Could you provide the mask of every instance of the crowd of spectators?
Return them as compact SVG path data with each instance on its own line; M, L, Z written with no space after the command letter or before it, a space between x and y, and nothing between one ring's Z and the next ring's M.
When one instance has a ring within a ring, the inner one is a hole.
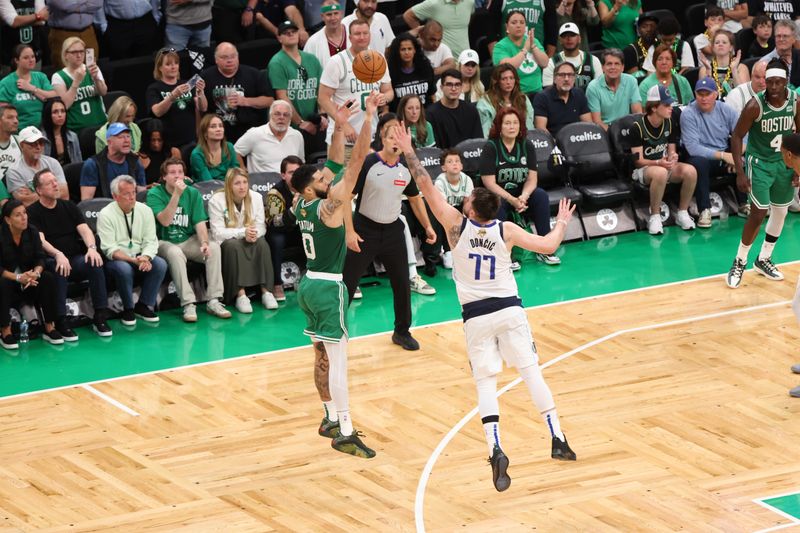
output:
M210 315L230 318L229 304L241 313L252 313L252 288L267 310L286 300L281 271L285 249L298 235L289 208L295 200L290 177L304 162L323 162L332 141L337 106L351 105L351 115L343 126L346 162L364 118L364 95L378 90L381 119L372 121L376 140L358 182L355 218L348 222L348 290L358 298L358 279L377 257L392 277L399 344L414 350L408 292L436 292L416 273L414 236L419 238L427 276L452 266L446 239L410 180L391 133L401 123L410 128L417 149L441 149L440 166L432 177L451 205L460 205L475 185L486 187L502 198L500 215L541 234L549 233L550 203L547 191L538 185L536 149L527 135L535 129L556 137L565 126L582 122L604 129L631 114L632 180L649 191L649 233L662 234L661 205L668 183L680 184L676 223L685 230L711 227L710 180L734 167L728 139L746 102L765 87L765 63L777 57L787 64L791 89L800 86L800 49L796 46L798 13L769 9L772 3L717 1L706 6L703 33L686 35L676 17L644 13L641 0L510 0L484 3L473 0L426 0L415 4L358 0L349 14L338 0L308 1L217 0L161 2L146 0L0 0L3 74L0 84L0 201L4 202L0 247L1 282L0 331L3 347L14 345L7 304L21 298L42 308L45 339L53 343L78 339L65 315L66 282L88 279L94 313L93 328L100 335L111 335L106 276L113 280L122 300L122 324L158 320L157 297L168 272L187 322L198 321L196 306L203 295ZM126 94L125 75L106 82L108 60L153 56L152 79L141 102ZM385 55L388 67L383 79L366 84L352 75L353 56L369 48ZM258 67L240 62L240 47L267 37L278 42ZM192 75L185 68L185 50L210 50L213 43L213 62ZM107 199L98 215L97 240L75 202ZM479 140L479 160L468 174L457 144ZM370 183L386 170L406 185L391 195ZM200 296L190 279L191 263L203 265L206 283ZM272 190L256 192L251 176L270 174ZM470 24L483 28L480 41L470 41ZM206 182L219 185L204 198L198 186ZM558 254L539 256L548 265L561 263ZM740 212L747 213L746 198L739 196ZM133 284L142 285L135 303ZM698 212L688 211L694 197Z

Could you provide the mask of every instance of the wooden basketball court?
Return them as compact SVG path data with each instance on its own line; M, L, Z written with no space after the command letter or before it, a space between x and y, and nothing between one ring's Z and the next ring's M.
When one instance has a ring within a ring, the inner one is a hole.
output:
M553 391L566 435L579 458L574 464L549 459L549 436L515 370L503 372L501 385L513 384L500 398L502 440L510 461L511 488L502 494L494 491L479 417L465 418L476 407L476 393L468 370L461 323L455 322L415 330L423 350L404 353L385 334L350 342L351 409L355 423L379 456L369 461L337 453L315 431L323 414L313 385L311 348L264 355L0 400L0 531L95 531L524 531L752 531L800 524L752 501L759 498L800 491L800 400L790 398L786 391L800 381L788 368L800 360L800 329L789 307L800 265L784 267L788 280L775 284L748 271L741 289L729 291L720 277L533 309L529 314L548 382Z

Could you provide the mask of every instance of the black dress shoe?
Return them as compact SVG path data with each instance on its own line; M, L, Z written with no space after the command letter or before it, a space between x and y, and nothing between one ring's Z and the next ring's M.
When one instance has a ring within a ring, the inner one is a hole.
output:
M410 333L399 333L395 332L392 336L392 342L396 344L401 346L403 349L411 351L419 350L419 343L412 337Z

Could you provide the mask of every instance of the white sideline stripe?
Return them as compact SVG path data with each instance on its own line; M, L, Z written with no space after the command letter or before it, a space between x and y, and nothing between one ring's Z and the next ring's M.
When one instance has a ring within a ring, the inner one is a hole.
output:
M795 526L800 525L800 520L796 517L790 515L771 505L766 503L764 500L769 499L779 498L787 496L800 494L798 491L793 491L786 493L754 499L752 501L758 505L770 510L770 511L790 520L791 522L787 524L783 524L760 530L754 533L765 533L784 529Z
M621 329L577 347L543 364L540 368L545 369L575 354L621 335L642 331L706 320L748 312L783 306L791 303L791 299L776 302L743 308L679 319L631 328ZM424 500L426 487L432 471L433 467L444 449L455 436L478 411L476 406L460 420L444 437L439 443L429 458L421 474L418 484L415 499L415 517L416 529L418 533L425 533L424 518ZM499 397L522 381L521 377L518 377L499 390L496 397Z
M772 527L756 531L755 533L766 533L781 530L800 525L800 522L796 521ZM775 509L771 509L772 511L776 511Z
M80 387L97 396L112 405L120 409L130 415L136 417L141 415L134 410L125 405L113 398L100 391L88 384L85 384Z

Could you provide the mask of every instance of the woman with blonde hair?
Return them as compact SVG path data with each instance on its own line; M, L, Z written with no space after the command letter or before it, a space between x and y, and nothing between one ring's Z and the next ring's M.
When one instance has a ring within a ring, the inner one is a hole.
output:
M234 145L226 140L224 124L217 114L205 114L201 120L197 133L197 145L192 151L190 157L190 169L192 178L195 182L213 180L224 180L228 172L232 168L240 167L234 148Z
M134 122L137 112L137 106L129 96L121 96L112 103L108 110L108 120L95 134L95 140L96 152L99 153L106 147L106 130L109 125L118 122L125 124L130 129L131 137L131 151L137 154L140 150L141 146L142 133L140 127Z
M242 313L252 313L253 309L249 298L246 293L247 288L256 286L260 287L262 304L267 309L278 309L278 304L272 292L274 284L273 270L269 246L264 238L266 231L265 212L262 198L260 194L250 189L248 172L240 168L232 168L227 171L225 179L225 187L212 195L208 204L209 221L211 229L211 238L220 244L222 252L222 269L224 289L224 302L228 304L235 303L236 309Z
M63 101L67 109L67 128L77 133L83 128L99 126L106 122L107 117L102 98L108 91L107 85L99 68L96 63L85 64L86 54L86 46L84 41L78 37L73 36L65 39L62 46L61 57L65 67L52 75L51 82L54 90Z
M485 93L485 88L480 76L479 57L477 52L468 48L460 53L456 67L462 74L462 93L460 99L468 102L475 103L481 99ZM437 91L435 97L436 101L440 100L443 95L441 84L441 79L437 83Z

